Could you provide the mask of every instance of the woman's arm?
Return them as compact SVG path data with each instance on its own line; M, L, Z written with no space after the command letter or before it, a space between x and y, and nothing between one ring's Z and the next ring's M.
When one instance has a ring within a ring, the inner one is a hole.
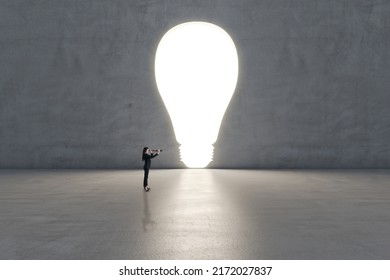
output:
M150 156L150 158L153 158L159 155L159 153L152 153Z

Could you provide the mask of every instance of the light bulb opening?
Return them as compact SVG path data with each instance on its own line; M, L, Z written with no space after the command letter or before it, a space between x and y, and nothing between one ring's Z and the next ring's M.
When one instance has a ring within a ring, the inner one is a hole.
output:
M181 159L188 168L204 168L213 160L213 144L217 141L219 130L223 116L234 92L238 76L238 59L236 47L230 35L220 27L206 22L188 22L175 26L164 35L159 44L156 52L155 71L157 86L162 98L171 118L177 141L182 145L180 149Z

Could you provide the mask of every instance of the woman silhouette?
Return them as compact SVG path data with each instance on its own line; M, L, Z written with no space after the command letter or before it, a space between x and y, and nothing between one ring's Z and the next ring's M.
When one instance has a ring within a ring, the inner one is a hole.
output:
M149 171L151 164L151 159L157 156L162 151L160 150L151 150L147 147L145 147L143 148L142 157L142 161L144 161L144 179L143 183L144 189L145 191L149 191L150 189L148 186L148 179Z

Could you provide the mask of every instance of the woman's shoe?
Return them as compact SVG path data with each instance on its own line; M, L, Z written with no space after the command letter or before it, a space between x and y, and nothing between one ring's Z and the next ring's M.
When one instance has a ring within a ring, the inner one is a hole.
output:
M150 189L149 187L145 186L144 189L147 193Z

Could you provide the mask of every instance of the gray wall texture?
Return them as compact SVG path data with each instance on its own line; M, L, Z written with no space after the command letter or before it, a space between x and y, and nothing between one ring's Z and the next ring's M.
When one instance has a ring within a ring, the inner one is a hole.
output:
M216 168L390 168L390 1L360 0L218 0L211 1L181 0L137 0L0 0L0 168L141 168L141 151L143 146L166 148L165 152L153 161L153 168L184 168L179 159L178 147L171 122L157 89L154 77L154 64L155 52L160 39L172 26L188 21L206 21L219 25L229 33L237 46L240 64L237 88L225 115L215 147L215 158L209 167Z

